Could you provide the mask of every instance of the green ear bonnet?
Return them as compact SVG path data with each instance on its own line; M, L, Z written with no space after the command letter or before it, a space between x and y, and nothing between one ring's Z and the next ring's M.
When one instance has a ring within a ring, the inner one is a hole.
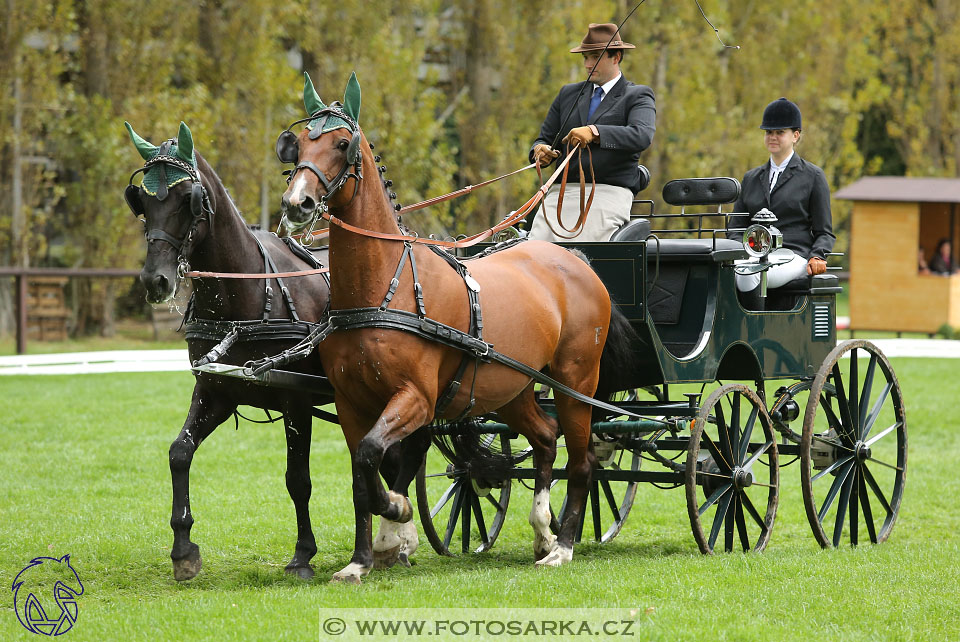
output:
M136 133L127 121L125 126L136 148L146 162L142 169L143 175L141 187L145 193L163 200L172 187L186 180L195 180L198 175L197 164L192 135L185 123L181 122L178 138L167 140L159 146L154 146Z

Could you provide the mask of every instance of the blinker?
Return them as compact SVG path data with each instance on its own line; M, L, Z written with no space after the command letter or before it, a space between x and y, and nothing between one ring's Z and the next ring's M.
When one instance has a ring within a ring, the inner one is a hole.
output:
M283 163L295 163L298 158L298 144L296 134L289 130L284 130L278 137L276 145L276 153L279 160Z
M144 215L144 210L140 194L141 190L139 186L129 184L124 191L124 196L125 200L135 217L139 218L139 217Z

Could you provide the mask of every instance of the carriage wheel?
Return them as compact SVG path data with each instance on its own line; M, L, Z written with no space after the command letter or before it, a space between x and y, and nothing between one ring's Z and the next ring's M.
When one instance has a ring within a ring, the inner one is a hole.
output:
M726 384L711 393L702 406L692 426L686 465L685 483L688 512L694 536L702 553L712 555L723 533L722 550L729 552L737 548L747 551L762 551L769 541L778 504L779 488L778 453L772 423L762 402L755 392L740 384Z
M815 537L822 547L839 546L846 530L851 544L857 546L865 529L871 543L879 543L887 538L894 525L902 499L906 472L907 432L900 387L889 361L876 346L864 340L851 340L838 345L828 356L813 382L805 412L801 446L801 481L805 509ZM860 358L869 358L866 364L860 363Z
M584 527L588 521L592 525L594 542L607 543L619 534L631 510L639 482L607 479L598 479L607 471L618 472L627 471L636 472L640 470L641 457L638 453L626 450L612 442L605 442L594 437L594 447L598 463L597 468L594 472L585 509L581 514L575 541L579 543L582 538ZM551 528L556 535L565 516L569 497L565 494L559 511L552 520Z
M465 471L456 471L435 448L430 448L416 477L417 506L422 528L434 550L441 555L454 556L457 549L464 554L471 551L471 542L480 542L473 552L481 553L492 547L502 528L510 498L511 479L490 482L471 478ZM499 439L503 453L510 453L510 440L508 436L490 434L489 439Z

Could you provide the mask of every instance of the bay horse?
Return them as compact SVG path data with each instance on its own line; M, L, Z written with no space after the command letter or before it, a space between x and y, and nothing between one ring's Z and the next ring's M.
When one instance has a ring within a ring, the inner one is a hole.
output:
M124 195L135 216L142 217L147 244L146 258L140 277L150 303L159 304L172 299L188 263L196 270L262 274L268 261L273 273L308 270L316 267L302 248L299 253L272 233L250 230L212 166L195 150L190 129L182 122L177 138L157 147L139 136L127 122L128 133L145 161L143 185L129 185ZM189 497L189 473L193 455L202 442L241 405L277 411L283 415L287 450L286 486L295 507L297 526L296 551L284 570L307 580L315 574L309 562L318 550L308 510L312 490L309 463L313 406L333 401L329 391L306 392L263 387L239 379L197 372L189 413L168 454L173 488L171 526L175 536L171 553L175 580L192 580L203 566L198 545L189 539L193 520ZM193 296L185 323L188 350L191 364L204 357L238 321L247 331L218 361L238 365L287 349L307 332L304 323L319 321L329 301L329 286L324 274L283 280L231 279L193 279ZM416 533L408 530L380 543L403 561L416 550ZM289 369L311 375L324 375L318 351ZM396 456L392 455L384 474L395 475Z
M378 184L378 168L359 125L360 89L354 73L348 82L343 104L325 105L305 74L304 97L308 126L297 134L285 130L278 140L278 157L296 164L281 202L284 215L295 224L308 225L319 213L330 212L329 257L336 270L330 293L333 316L349 311L396 309L411 312L465 332L481 324L483 337L501 353L541 371L583 395L593 395L598 384L600 362L611 324L612 304L607 289L585 260L555 244L528 240L503 251L469 261L469 276L462 276L442 254L403 235L393 211ZM379 327L336 330L323 340L324 360L334 392L337 410L352 458L354 507L356 520L355 549L350 563L332 578L358 584L373 566L369 527L370 513L401 524L412 519L412 508L401 479L396 484L403 492L385 491L376 475L386 449L436 419L481 415L494 411L515 431L525 436L532 447L535 471L535 494L529 519L534 531L534 555L538 566L558 566L572 560L574 539L595 463L591 445L591 406L564 393L556 395L557 420L546 415L536 401L531 376L499 363L470 362L463 370L464 352L408 331ZM549 495L559 427L568 450L569 504L558 538L551 533ZM482 298L482 324L471 318L470 289ZM436 407L458 375L462 385L441 411Z

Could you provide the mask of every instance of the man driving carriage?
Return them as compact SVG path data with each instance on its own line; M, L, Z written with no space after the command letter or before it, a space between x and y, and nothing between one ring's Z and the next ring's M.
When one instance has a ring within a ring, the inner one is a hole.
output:
M576 226L580 213L580 175L590 182L590 155L584 151L579 163L571 162L559 220L558 209L561 186L553 185L544 198L544 207L534 220L529 238L554 242L574 239L580 241L607 241L619 227L628 221L633 197L643 186L639 161L640 154L651 144L655 130L656 113L654 95L650 87L634 84L623 77L620 66L625 51L636 46L622 41L616 24L590 24L583 41L569 52L582 54L588 77L586 81L564 85L554 100L529 153L530 160L545 166L558 157L561 150L552 148L561 133L565 154L577 143L589 148L596 180L596 190L589 213L580 230Z

